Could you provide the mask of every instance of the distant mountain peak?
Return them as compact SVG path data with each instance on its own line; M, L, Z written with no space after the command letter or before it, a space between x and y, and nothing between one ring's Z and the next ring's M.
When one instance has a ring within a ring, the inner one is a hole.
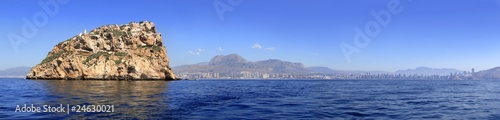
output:
M248 61L239 55L237 54L231 54L227 55L218 55L212 58L210 62L209 61L209 65L227 64L236 63L247 63Z
M0 70L0 77L17 77L22 78L30 71L31 67L28 67L23 66L19 67L16 67L3 70Z
M500 67L494 67L496 68L492 68L487 70L480 71L476 73L475 73L477 78L493 79L500 79Z
M500 67L497 67L493 68L489 69L489 70L493 70L500 71Z
M248 72L269 73L288 73L286 74L294 73L298 74L299 73L308 73L311 71L305 70L303 63L284 61L277 59L271 59L259 61L248 61L242 57L237 54L230 54L228 55L218 55L212 58L209 63L205 65L203 64L185 65L176 67L173 69L180 73L201 73L214 72L219 73L222 75L234 75L238 74L238 75L242 72Z
M20 66L18 67L10 68L3 70L6 71L17 71L22 70L31 69L31 67L24 66Z

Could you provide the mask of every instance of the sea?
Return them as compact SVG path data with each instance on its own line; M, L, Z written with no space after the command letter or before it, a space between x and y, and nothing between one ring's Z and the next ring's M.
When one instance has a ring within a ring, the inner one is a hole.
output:
M221 80L145 81L78 81L48 80L0 79L0 119L144 119L299 119L454 119L500 119L500 81L490 80ZM69 108L81 107L74 111ZM40 107L41 111L35 111Z

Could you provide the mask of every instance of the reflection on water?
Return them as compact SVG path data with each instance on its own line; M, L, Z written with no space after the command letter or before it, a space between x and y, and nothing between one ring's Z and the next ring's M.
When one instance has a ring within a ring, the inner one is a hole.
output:
M310 119L496 119L500 119L500 88L500 81L488 81L484 80L472 81L429 81L425 80L411 81L378 80L334 81L294 80L251 81L227 80L172 81L136 81L132 82L126 81L45 81L14 79L0 80L0 119L37 119L41 118L62 119L175 119ZM14 113L15 106L20 104L51 105L67 104L74 105L115 105L114 113L44 113Z
M70 113L70 115L62 114L56 114L57 116L49 116L52 117L61 117L66 118L71 115L71 118L134 118L145 119L163 114L168 113L168 102L165 96L169 82L167 81L62 81L56 80L58 81L39 81L44 83L48 95L46 98L51 100L44 100L46 105L62 104L64 105L68 104L73 105L114 105L115 109L115 113ZM53 114L46 114L49 115L55 115Z

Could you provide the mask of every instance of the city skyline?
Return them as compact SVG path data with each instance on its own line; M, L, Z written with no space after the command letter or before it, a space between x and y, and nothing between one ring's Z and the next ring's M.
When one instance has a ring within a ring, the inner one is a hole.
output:
M292 1L276 0L272 1L256 0L244 0L229 2L222 0L214 0L194 2L169 0L145 2L133 1L125 1L118 3L111 1L89 1L53 0L24 2L9 0L0 2L6 7L0 8L5 19L0 19L3 26L0 30L1 41L0 49L2 57L0 70L20 66L33 66L45 58L54 45L86 30L89 31L100 26L110 24L124 24L134 21L148 20L156 24L158 32L162 33L172 66L177 66L209 61L213 56L236 53L251 61L275 59L302 63L306 66L323 66L338 70L375 70L392 71L417 68L423 66L435 68L452 68L469 71L474 67L477 72L499 66L500 40L500 5L498 0L469 1L455 1L447 0L441 1L423 0L419 1L403 0L359 1L331 1L327 0L307 1ZM30 35L22 34L27 23L34 24L37 31ZM108 5L123 6L122 8L106 9ZM15 38L12 33L22 37L24 41ZM345 50L354 53L347 55ZM360 35L359 30L366 36ZM355 40L368 40L368 42Z

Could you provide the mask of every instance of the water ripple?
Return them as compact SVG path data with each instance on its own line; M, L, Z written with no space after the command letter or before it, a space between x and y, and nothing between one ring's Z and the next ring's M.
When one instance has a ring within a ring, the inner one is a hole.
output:
M305 80L241 81L233 80L226 81L218 80L184 81L137 81L133 82L125 81L41 81L18 79L1 79L6 84L0 84L0 118L11 119L38 119L42 118L63 119L196 119L500 119L500 114L496 111L500 109L500 81L380 81L321 81ZM19 113L14 112L16 105L24 104L49 105L60 104L85 105L100 104L108 104L115 105L115 113L72 113L68 114L48 113Z

